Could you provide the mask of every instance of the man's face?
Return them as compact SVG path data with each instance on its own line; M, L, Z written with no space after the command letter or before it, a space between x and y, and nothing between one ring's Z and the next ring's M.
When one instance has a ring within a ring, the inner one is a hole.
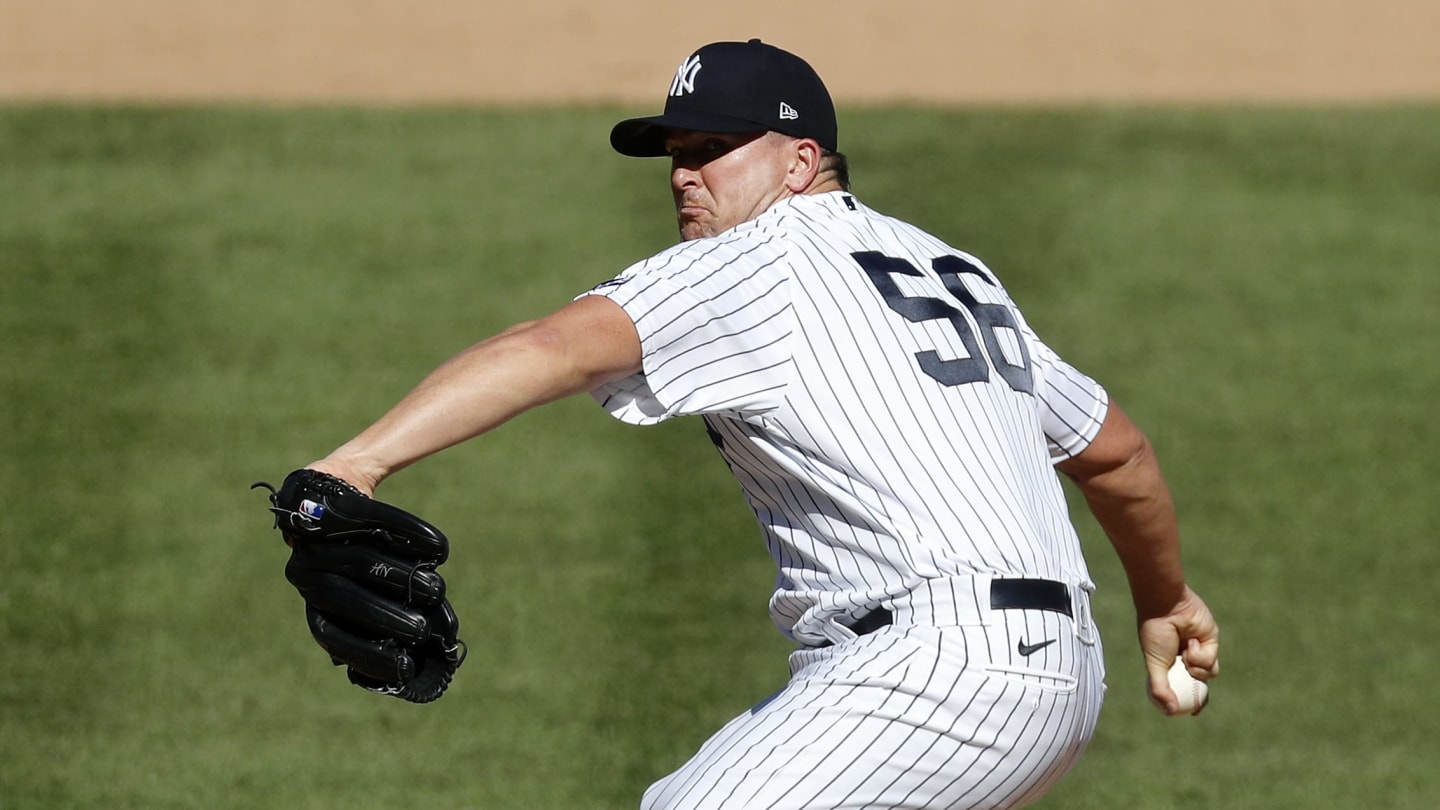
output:
M758 133L730 134L672 130L666 138L666 148L671 158L671 182L681 239L687 241L715 235L757 216L779 200L792 195L784 183L789 160L785 147L790 139L772 134Z

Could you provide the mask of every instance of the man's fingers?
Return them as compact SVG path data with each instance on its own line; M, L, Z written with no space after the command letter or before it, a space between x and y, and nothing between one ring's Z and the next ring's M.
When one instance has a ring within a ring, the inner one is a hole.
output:
M1218 641L1213 640L1203 641L1192 637L1187 642L1182 652L1186 667L1192 677L1202 680L1208 680L1218 676L1220 669L1218 657Z
M1148 687L1149 696L1152 703L1163 712L1168 715L1176 714L1179 710L1179 700L1169 685L1168 672L1170 667L1173 663L1173 658L1168 662L1158 661L1152 656L1147 655L1146 660Z

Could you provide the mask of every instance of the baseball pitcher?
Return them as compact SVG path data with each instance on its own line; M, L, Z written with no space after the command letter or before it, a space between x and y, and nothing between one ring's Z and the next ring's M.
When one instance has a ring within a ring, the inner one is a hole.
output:
M1111 541L1128 576L1152 698L1169 715L1185 710L1166 677L1177 658L1202 681L1218 674L1218 629L1206 605L1186 584L1173 503L1148 440L1098 383L1064 361L1030 326L991 267L914 226L870 209L852 191L831 97L815 70L790 52L753 40L707 44L684 59L670 83L663 114L617 123L609 141L623 155L666 159L681 240L537 321L520 324L465 350L438 368L378 422L310 467L371 494L385 477L442 449L479 436L532 407L587 391L615 418L641 426L683 416L699 416L750 505L777 572L769 613L779 631L795 642L788 683L719 730L643 795L642 809L1009 808L1034 802L1071 770L1093 734L1104 693L1102 643L1089 606L1093 587L1057 473L1073 480ZM452 659L453 641L443 640L431 656Z

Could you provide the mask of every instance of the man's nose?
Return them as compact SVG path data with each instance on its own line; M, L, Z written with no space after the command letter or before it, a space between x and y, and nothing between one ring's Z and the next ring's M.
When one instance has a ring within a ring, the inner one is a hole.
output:
M699 184L699 172L695 169L680 165L672 166L671 178L672 186L676 189L686 189L694 187Z

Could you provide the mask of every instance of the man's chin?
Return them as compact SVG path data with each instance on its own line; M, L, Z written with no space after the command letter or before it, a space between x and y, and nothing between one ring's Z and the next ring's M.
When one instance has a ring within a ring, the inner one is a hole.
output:
M679 221L678 226L681 241L690 241L714 235L713 232L706 224L699 221L686 219Z

